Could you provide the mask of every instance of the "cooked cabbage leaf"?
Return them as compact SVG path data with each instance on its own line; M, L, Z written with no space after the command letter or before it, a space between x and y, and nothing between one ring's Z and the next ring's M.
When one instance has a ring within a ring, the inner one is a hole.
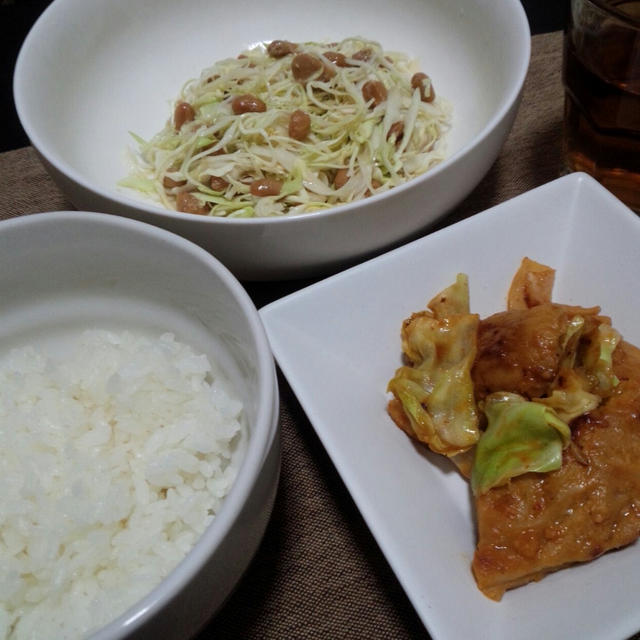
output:
M429 446L435 452L451 456L461 453L475 444L479 437L478 419L471 372L476 353L478 315L468 313L468 284L466 276L458 276L456 283L437 296L429 303L432 310L414 314L403 323L402 334L403 351L412 365L399 368L387 388L401 404L410 424L412 435Z
M560 371L574 368L579 344L585 325L585 319L580 315L569 318L568 326L562 343L563 351L560 363Z
M548 397L533 399L536 401L554 409L559 418L567 423L586 412L595 409L602 400L601 396L590 392L590 382L583 374L578 372L575 368L586 324L584 316L577 315L570 319L563 343L563 352L560 363L559 371L551 392Z
M476 447L474 464L471 477L471 487L475 495L484 493L493 487L504 484L512 478L530 472L547 472L560 468L562 461L562 449L570 444L571 434L568 425L559 418L553 409L540 403L528 401L520 395L506 392L497 392L485 398L484 409L489 424L480 438Z
M563 346L564 351L559 372L551 392L547 397L534 400L554 409L560 419L568 423L575 418L597 407L604 396L608 395L619 382L613 371L612 354L621 338L620 334L607 323L594 318L588 323L590 328L586 331L587 324L582 316L575 316L570 323ZM599 322L594 326L593 321Z
M620 333L606 323L599 324L596 331L592 333L590 343L583 355L583 364L585 371L593 386L592 390L604 394L608 393L620 382L613 372L612 355L621 338Z
M559 418L567 423L581 415L596 408L602 400L601 396L591 393L587 390L584 378L578 374L575 370L565 370L561 376L562 386L555 387L549 397L541 398L536 398L534 401L545 405L554 409Z
M452 315L459 314L470 314L470 306L468 276L462 272L456 275L456 281L450 286L446 288L431 299L427 306L433 313L436 318L445 318Z
M517 309L526 309L541 304L551 302L551 298L555 275L555 270L525 257L522 262L512 281L507 298L507 306L508 310Z

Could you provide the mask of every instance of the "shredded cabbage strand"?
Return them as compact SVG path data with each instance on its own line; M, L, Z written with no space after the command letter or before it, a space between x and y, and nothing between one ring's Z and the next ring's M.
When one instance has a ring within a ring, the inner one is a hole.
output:
M167 208L176 210L179 193L194 194L205 215L257 217L307 213L346 203L389 190L427 171L445 158L445 135L450 126L451 107L438 95L430 102L422 100L420 89L412 87L412 76L419 68L404 54L384 51L378 43L360 38L349 38L338 43L324 44L312 42L295 45L295 51L281 57L273 57L264 43L245 51L237 57L219 61L185 84L173 107L186 102L193 110L193 118L178 127L173 116L149 142L132 133L137 149L133 152L134 172L119 185L136 190ZM302 52L319 58L333 75L317 73L304 82L292 76L292 58ZM299 109L309 116L309 132L301 140L290 136L289 129L290 115ZM233 113L233 99L241 95L251 95L262 101L266 108L260 112ZM377 104L363 96L363 85L371 81L384 84L387 98ZM282 186L277 194L256 195L250 191L253 181L275 179ZM221 190L212 189L212 177L223 178L227 185ZM341 168L350 176L344 184L333 181ZM333 63L323 54L343 54L343 64Z

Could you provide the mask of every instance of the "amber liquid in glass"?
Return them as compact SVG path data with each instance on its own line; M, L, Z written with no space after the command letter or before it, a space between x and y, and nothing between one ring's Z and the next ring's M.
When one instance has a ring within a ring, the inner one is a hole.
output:
M578 24L579 17L571 20L565 38L563 78L566 90L565 107L565 158L570 169L589 173L633 209L640 212L640 29L625 28L614 20L599 20L598 15L590 15L588 25ZM640 0L624 0L608 3L640 19Z

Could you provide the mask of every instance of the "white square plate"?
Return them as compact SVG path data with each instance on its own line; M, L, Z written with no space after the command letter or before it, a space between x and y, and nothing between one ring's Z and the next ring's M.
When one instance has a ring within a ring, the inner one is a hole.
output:
M634 545L585 564L552 574L542 581L508 592L499 604L488 599L477 589L470 568L475 542L470 492L451 464L415 446L391 421L386 412L386 385L401 361L400 328L403 319L424 307L429 299L463 272L469 274L472 310L483 317L505 308L506 291L524 255L557 269L554 301L585 306L600 305L626 339L640 345L640 328L637 317L640 289L640 219L591 178L574 173L265 306L260 312L277 360L381 548L429 632L437 640L468 638L514 639L623 638L640 629L640 545Z

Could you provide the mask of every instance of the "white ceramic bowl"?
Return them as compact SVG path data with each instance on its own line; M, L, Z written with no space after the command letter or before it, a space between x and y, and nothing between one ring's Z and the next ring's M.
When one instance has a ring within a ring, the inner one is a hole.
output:
M18 114L29 137L53 177L77 208L118 214L146 221L179 233L211 251L240 278L257 280L304 277L358 260L421 233L467 195L491 167L513 123L529 61L530 31L520 0L328 0L301 5L293 0L280 0L262 8L249 1L192 0L182 3L169 0L55 0L37 21L22 47L15 70L14 92ZM320 213L282 219L218 219L168 211L117 188L116 183L128 173L125 150L131 145L130 130L149 138L163 127L182 85L219 59L235 55L253 43L281 38L294 41L338 40L355 34L379 41L385 49L402 51L419 60L423 69L432 76L437 92L451 101L454 111L448 160L412 182L380 195Z
M94 638L111 639L131 636L182 638L191 636L223 602L248 565L261 539L271 512L279 474L278 397L274 363L260 318L244 290L226 268L204 250L174 234L140 222L97 213L61 212L38 214L0 223L0 295L3 321L0 325L0 344L5 352L10 346L29 343L49 350L62 349L73 334L90 327L123 328L145 333L174 332L176 338L217 361L244 403L249 438L237 478L214 520L184 560L151 593L97 633Z

